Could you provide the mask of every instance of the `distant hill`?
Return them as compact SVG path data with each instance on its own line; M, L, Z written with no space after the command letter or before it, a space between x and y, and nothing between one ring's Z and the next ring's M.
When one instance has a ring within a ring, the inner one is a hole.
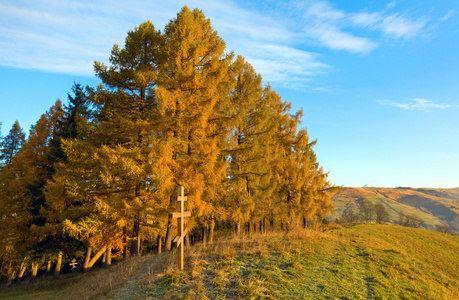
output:
M382 203L389 210L391 222L396 223L398 219L399 213L415 215L423 220L422 226L428 229L435 230L437 225L441 225L445 221L457 234L459 231L459 188L447 189L435 189L423 188L415 189L407 187L391 188L367 187L358 188L346 187L335 195L332 200L336 210L334 211L333 218L340 218L345 211L349 209L358 209L361 203L366 199L370 200L374 203Z

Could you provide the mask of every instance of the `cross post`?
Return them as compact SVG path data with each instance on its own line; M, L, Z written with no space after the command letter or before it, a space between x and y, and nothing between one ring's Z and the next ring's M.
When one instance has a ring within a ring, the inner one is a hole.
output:
M180 244L177 246L179 247L177 256L177 260L180 270L183 270L184 266L184 260L183 262L184 252L184 236L182 237L184 229L184 214L183 216L184 208L184 202L182 197L184 196L184 188L185 187L182 186L178 187L178 198L177 200L178 210L181 214L181 217L177 219L177 226L178 230L177 234L182 240ZM180 196L180 201L179 199Z
M191 212L184 212L184 202L187 201L187 197L184 194L184 186L179 186L177 190L177 208L178 212L174 212L169 214L169 218L177 218L177 235L173 241L173 246L177 246L177 263L180 270L184 270L184 238L188 232L188 228L184 228L184 217L191 217Z
M75 259L74 257L71 263L68 264L71 266L72 266L72 270L75 269L76 265L78 264Z

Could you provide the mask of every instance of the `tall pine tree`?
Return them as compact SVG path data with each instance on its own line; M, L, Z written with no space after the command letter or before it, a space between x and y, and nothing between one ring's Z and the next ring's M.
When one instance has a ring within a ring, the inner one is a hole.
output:
M167 159L169 150L166 144L157 144L160 137L156 127L158 115L158 104L155 95L155 90L158 67L161 57L162 36L150 22L145 22L133 31L129 32L125 42L125 47L120 49L116 44L113 48L109 66L96 62L95 67L96 73L104 84L92 93L90 100L96 111L88 137L84 141L68 140L64 144L70 165L79 165L81 179L72 176L71 182L76 197L85 196L83 200L92 209L83 216L66 222L69 232L86 237L91 245L100 247L105 244L119 245L121 240L125 247L131 240L131 255L139 255L141 238L141 229L148 212L149 216L161 213L166 190L170 190L167 181ZM81 150L89 155L81 154Z
M232 87L232 82L229 76L229 69L232 59L232 54L225 54L225 44L212 27L210 22L199 9L190 10L185 6L170 23L166 26L164 34L165 38L164 58L159 75L157 95L160 106L162 125L161 131L164 139L173 146L173 157L174 165L172 171L173 179L177 185L183 185L188 192L189 200L187 204L193 213L193 219L201 226L207 227L212 226L213 219L223 214L217 204L225 190L224 185L226 174L226 167L218 144L229 135L229 130L224 124L228 119L228 94ZM193 223L188 225L193 228Z
M10 164L14 155L16 154L25 142L25 134L20 126L18 121L16 120L8 134L3 139L0 143L0 164Z

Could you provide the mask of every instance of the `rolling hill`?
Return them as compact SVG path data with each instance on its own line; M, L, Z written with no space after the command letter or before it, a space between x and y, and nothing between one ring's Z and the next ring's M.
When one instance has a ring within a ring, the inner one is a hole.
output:
M266 234L256 234L239 238L222 238L212 245L197 244L186 250L185 272L179 273L174 266L175 253L171 252L128 259L109 268L94 270L86 274L66 274L58 279L40 278L33 286L21 285L0 288L0 299L201 299L459 299L459 237L426 230L390 225L362 224L342 227L333 224L322 231L303 229L288 232L273 232Z
M357 188L345 187L333 197L332 202L336 208L333 214L333 218L340 218L346 210L351 209L357 210L365 199L372 201L374 204L379 203L383 204L387 209L390 215L390 222L396 223L400 213L406 215L414 215L422 219L422 226L428 229L434 230L443 223L446 222L454 232L459 233L459 188L449 189L432 189L422 188L418 189L408 188L389 188L367 187Z

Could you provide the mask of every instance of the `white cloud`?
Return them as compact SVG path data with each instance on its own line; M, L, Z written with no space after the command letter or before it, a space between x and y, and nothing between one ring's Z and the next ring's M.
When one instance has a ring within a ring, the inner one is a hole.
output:
M335 9L328 2L322 1L309 1L305 3L296 4L295 9L303 12L296 21L300 24L299 32L306 44L316 44L336 50L342 50L354 53L368 53L377 47L377 43L366 37L360 37L353 34L346 30L344 25L348 23L349 14L343 11ZM293 25L298 27L298 24Z
M353 35L347 32L341 30L333 26L328 26L324 24L320 24L320 25L306 30L308 36L312 37L318 40L320 44L329 48L339 50L343 50L355 53L367 53L371 51L378 46L376 43L367 38L359 37Z
M286 86L304 86L304 83L313 77L323 73L330 67L324 63L318 61L318 55L313 53L308 52L285 46L271 45L264 44L248 43L249 47L245 52L247 53L246 58L263 77L268 79L273 82L281 82Z
M455 12L454 10L451 10L447 12L440 20L441 21L445 21L449 19L454 16Z
M353 13L335 9L332 5L324 1L315 0L299 4L295 2L295 9L304 11L302 16L302 20L295 20L303 26L304 39L309 41L310 44L318 44L325 47L337 50L342 50L354 53L369 53L380 45L374 35L368 33L375 32L379 32L389 37L396 39L404 38L405 39L412 38L420 35L426 24L425 18L412 18L405 14L393 13L387 12L396 6L396 1L389 3L385 9L381 11L371 12L359 12ZM358 35L354 33L355 26L367 29L366 36Z
M392 1L390 2L385 6L389 9L393 8L397 5L397 1Z
M419 35L419 34L426 24L426 20L411 20L405 16L396 13L389 16L385 17L382 21L377 27L381 29L385 34L393 36L395 38L410 38Z
M426 19L411 19L407 16L396 13L388 14L384 12L376 12L372 13L362 12L360 13L351 14L349 18L351 22L358 26L367 27L373 30L378 30L386 35L396 39L405 38L411 38L419 35L426 24Z
M350 18L351 22L359 26L366 27L372 27L383 19L382 15L381 14L376 12L374 13L360 12L361 13L356 13L350 14L349 18Z
M369 53L381 44L373 32L378 31L393 38L402 38L415 37L422 31L426 21L411 19L407 16L385 11L352 13L336 9L327 1L307 0L274 1L261 8L258 2L245 8L232 1L219 1L197 0L184 1L134 0L130 1L112 0L91 1L87 0L38 1L18 0L0 2L0 65L21 68L28 68L81 75L93 75L93 60L107 62L113 43L123 44L127 32L146 20L151 20L157 29L162 29L186 3L190 8L199 7L211 20L214 28L226 42L228 51L232 50L246 57L262 75L265 80L282 84L305 82L329 69L324 57L307 51L308 47L314 46L353 53ZM363 32L355 33L356 26L367 30ZM392 10L395 5L395 0L386 6ZM453 11L445 15L444 19L451 18Z
M94 2L82 3L74 1L49 2L45 1L32 2L19 0L14 2L0 3L0 41L2 45L0 49L0 64L12 67L37 69L55 72L83 75L93 75L92 66L94 60L107 60L112 44L123 40L121 38L131 26L126 18L121 17L120 12L103 3Z
M396 102L389 100L379 100L378 102L384 105L409 110L413 110L430 111L436 109L446 109L454 107L453 105L447 104L436 103L432 101L420 98L415 98L410 100L402 102Z
M336 21L345 18L346 14L342 11L341 11L334 9L330 3L323 1L311 1L313 2L308 2L309 4L305 11L305 16L310 17L315 17L321 20L327 20Z
M150 19L158 30L163 28L186 3L190 8L199 7L211 19L213 27L226 42L228 51L234 50L238 54L245 55L262 75L265 81L277 82L283 84L308 81L311 77L324 72L328 65L319 61L319 56L296 48L292 43L296 33L288 29L282 21L255 11L240 8L232 2L219 3L214 1L183 1L171 3L167 2L134 0L128 3L120 0L108 1L37 1L31 3L25 0L19 0L14 2L0 4L0 65L18 68L25 68L89 76L93 75L93 64L94 60L107 62L113 44L123 44L127 32L145 20Z
M209 7L203 2L203 12L211 19L213 27L217 30L220 36L225 40L228 50L233 50L238 54L243 55L249 63L253 65L256 71L261 74L265 82L272 82L285 86L302 86L313 77L324 73L330 66L320 61L320 55L299 49L292 43L298 34L288 28L285 20L242 9L229 2Z

